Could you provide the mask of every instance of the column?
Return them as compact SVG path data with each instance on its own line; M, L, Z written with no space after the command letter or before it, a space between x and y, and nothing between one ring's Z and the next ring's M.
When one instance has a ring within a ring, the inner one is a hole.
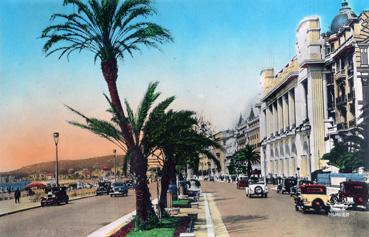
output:
M277 106L277 102L276 100L273 104L273 110L274 124L273 122L274 126L273 131L275 134L278 130L278 113Z
M296 125L295 105L295 96L294 89L293 89L288 92L288 98L289 116L289 124L290 128L291 128Z
M282 130L284 126L283 125L283 111L282 102L282 98L279 98L277 101L278 118L278 132Z
M289 127L289 112L288 97L288 93L286 94L282 97L283 109L284 122L283 126L285 130L286 129Z

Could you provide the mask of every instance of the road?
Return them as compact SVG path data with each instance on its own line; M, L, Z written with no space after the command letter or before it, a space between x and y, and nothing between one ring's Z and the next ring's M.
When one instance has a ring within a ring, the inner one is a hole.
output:
M264 237L280 237L284 236L303 237L308 236L341 237L347 237L351 236L360 237L369 237L369 213L365 211L350 211L350 217L330 217L325 215L309 214L304 214L295 211L292 198L288 195L278 194L272 189L267 199L263 198L246 198L244 190L237 190L235 184L222 183L202 182L202 191L205 192L213 193L214 199L222 217L224 223L231 237Z
M6 216L0 217L0 236L4 237L33 236L64 237L86 236L94 231L128 213L135 210L135 203L134 190L130 190L128 197L121 197L99 196L72 201L66 205L44 207L13 214ZM154 183L150 185L151 194L156 196L156 186Z

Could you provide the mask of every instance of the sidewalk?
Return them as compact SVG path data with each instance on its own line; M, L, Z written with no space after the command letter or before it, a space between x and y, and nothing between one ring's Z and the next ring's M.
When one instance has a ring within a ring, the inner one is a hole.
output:
M200 198L199 203L199 207L197 210L198 216L198 220L195 224L194 228L196 237L215 237L213 236L220 237L229 237L228 232L222 220L222 218L217 207L212 194L210 193L203 193Z
M36 202L32 202L29 197L21 197L20 202L19 204L16 204L14 199L8 200L4 200L0 201L0 217L6 215L15 213L40 207L41 207L40 201ZM80 196L70 198L69 200L71 201L85 198L95 196L95 194L92 195Z

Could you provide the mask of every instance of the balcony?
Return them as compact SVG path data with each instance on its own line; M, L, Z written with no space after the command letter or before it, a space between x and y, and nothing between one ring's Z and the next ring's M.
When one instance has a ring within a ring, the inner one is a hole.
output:
M347 70L343 69L339 71L338 71L335 76L336 80L338 79L345 78L346 78L346 71Z

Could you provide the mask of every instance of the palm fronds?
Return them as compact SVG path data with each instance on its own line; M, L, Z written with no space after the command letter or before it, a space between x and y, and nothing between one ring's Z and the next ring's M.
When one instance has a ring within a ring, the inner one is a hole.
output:
M157 48L163 43L173 41L173 38L168 30L154 23L145 21L141 22L139 19L145 19L149 16L156 14L151 0L127 0L123 1L115 0L91 0L86 3L81 0L65 0L64 5L71 5L77 9L77 13L65 14L56 13L51 16L50 21L57 21L57 24L53 24L45 28L41 34L41 38L47 39L43 49L47 56L55 53L59 53L59 59L65 55L69 58L70 54L76 51L88 50L95 55L95 62L98 57L103 61L120 58L124 58L125 52L132 56L135 51L140 51L141 46Z

